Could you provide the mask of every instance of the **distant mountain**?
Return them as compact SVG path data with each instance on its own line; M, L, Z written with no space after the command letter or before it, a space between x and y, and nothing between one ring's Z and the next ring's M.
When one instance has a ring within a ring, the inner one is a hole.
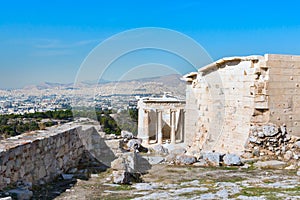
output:
M109 83L124 82L122 83L131 82L158 82L163 83L168 85L172 84L171 85L175 83L176 85L178 82L182 82L182 80L180 78L183 76L179 74L169 74L171 75L159 76L155 77L151 77L136 79L125 80L117 81L109 81L105 83Z
M127 94L136 95L151 94L160 95L164 92L170 92L179 97L185 97L185 82L179 79L183 76L175 73L174 74L156 77L143 78L139 79L118 81L109 81L101 79L98 84L94 84L98 81L84 81L76 84L75 88L73 83L64 84L58 83L44 82L37 85L32 85L24 87L23 89L28 90L59 89L57 90L64 89L81 89L85 90L84 88L88 89L89 88L98 88L99 93L103 94L103 95L112 93L117 94Z
M167 86L173 86L180 83L184 83L183 82L180 78L182 77L182 75L176 74L171 74L169 75L161 76L157 77L153 77L141 79L137 79L137 81L148 82L158 82L162 83Z
M111 82L104 84L100 84L99 86L101 89L102 93L108 93L108 91L111 91L111 93L118 94L145 95L148 94L158 95L162 95L165 92L170 92L175 96L183 98L185 95L185 82L179 79L183 76L176 74L172 74L170 75L163 76L157 77L152 77L139 79L119 81Z
M47 82L43 82L37 85L28 85L23 88L25 90L30 90L34 89L39 90L47 89L58 88L63 88L73 86L73 84L71 83L66 84L58 83Z

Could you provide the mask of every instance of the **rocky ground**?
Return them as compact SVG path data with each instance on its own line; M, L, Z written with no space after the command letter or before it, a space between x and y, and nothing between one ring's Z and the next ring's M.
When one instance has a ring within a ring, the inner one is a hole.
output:
M242 157L235 154L223 154L216 152L206 152L188 151L179 144L174 145L168 144L154 144L144 148L140 139L134 137L130 132L122 131L122 137L112 137L106 138L111 150L115 151L116 158L110 164L110 168L100 162L88 150L84 153L77 167L68 169L65 173L61 174L53 182L39 185L23 182L18 183L15 188L0 193L0 199L9 195L15 199L68 199L86 199L90 200L99 199L182 199L284 199L300 199L300 140L292 138L283 143L280 154L276 155L272 151L268 153L262 145L269 143L270 137L261 137L257 140L262 141L252 147L258 147L259 153L253 150L248 152Z
M266 169L262 170L251 167L247 169L236 167L222 167L208 168L210 167L178 166L161 164L152 166L148 174L143 176L143 183L134 183L131 185L124 185L112 184L109 180L111 170L97 174L93 174L89 180L78 180L74 185L58 196L54 199L60 200L65 199L141 199L235 199L300 199L300 177L295 170L282 170Z

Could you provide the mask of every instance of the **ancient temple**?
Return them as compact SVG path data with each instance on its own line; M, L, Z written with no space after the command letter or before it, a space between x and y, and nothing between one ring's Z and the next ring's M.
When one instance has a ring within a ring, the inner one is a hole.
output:
M139 99L138 104L139 113L138 114L138 137L144 140L142 141L147 144L152 143L156 143L160 144L165 143L173 143L171 144L179 143L184 141L184 113L185 101L172 97L166 93L161 97L156 98L152 97L147 97Z

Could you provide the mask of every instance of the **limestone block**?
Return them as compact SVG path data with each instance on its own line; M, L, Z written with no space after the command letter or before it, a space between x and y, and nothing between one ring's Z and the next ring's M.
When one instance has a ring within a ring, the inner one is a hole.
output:
M273 81L275 82L269 82L268 87L269 90L274 89L288 89L297 88L300 86L297 86L297 83L291 82L277 82Z
M113 183L118 184L130 184L132 182L131 175L129 172L123 171L113 171L112 175L113 179Z
M183 155L180 155L176 156L176 164L185 165L190 165L196 162L197 161L196 157L189 155L181 154Z
M263 128L263 132L265 136L270 137L271 137L279 133L279 130L277 126L275 125L265 125L261 128Z
M40 166L42 167L39 167L38 173L38 177L35 178L40 179L46 176L47 175L46 170L44 166Z
M284 74L286 75L280 74L275 74L271 75L269 81L272 82L281 82L286 83L290 82L295 83L298 81L299 76L298 76L293 73L289 74ZM300 70L299 71L300 73Z
M208 152L204 153L203 154L203 160L204 160L211 166L219 166L220 162L220 156L222 156L218 153Z
M166 148L162 145L160 144L156 144L158 145L155 145L149 149L157 154L161 155L165 155L169 153L167 148Z
M297 127L288 127L288 132L292 134L291 135L295 136L300 137L300 127L299 126ZM289 131L290 130L292 131Z
M255 102L254 107L256 109L268 109L269 107L269 103L266 101L262 102Z

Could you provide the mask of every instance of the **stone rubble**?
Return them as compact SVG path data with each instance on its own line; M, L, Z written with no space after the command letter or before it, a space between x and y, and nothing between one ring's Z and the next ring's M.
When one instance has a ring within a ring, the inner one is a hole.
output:
M19 200L30 200L32 198L33 194L33 192L27 189L20 189L16 188L18 189L13 189L8 191L11 196L14 197Z
M150 151L155 152L153 153L161 155L165 155L169 154L169 150L162 145L160 144L159 144L152 146L150 149Z
M272 159L285 161L298 160L300 155L300 149L299 147L300 143L300 139L294 136L290 136L287 132L285 125L279 126L272 124L268 124L264 125L253 125L251 129L250 128L249 140L246 151L243 157L249 157L248 153L252 153L252 157L257 157L264 160L268 160Z
M201 152L195 151L193 156L192 150L187 152L185 148L159 144L153 145L148 148L143 147L140 139L132 137L129 132L123 132L122 138L114 139L105 139L114 145L115 150L113 150L115 156L110 166L113 171L109 180L116 184L130 184L142 182L142 175L146 173L154 165L166 163L180 165L191 165L195 167L220 166L242 166L248 158L249 162L253 161L268 159L275 157L278 160L260 161L254 163L254 167L260 168L277 169L284 169L294 170L298 169L297 175L300 176L299 168L300 162L294 162L299 159L300 146L300 140L294 137L289 137L284 126L279 127L274 125L266 125L253 127L250 135L248 148L243 157L247 157L247 159L242 159L236 154L223 154L212 151ZM91 173L86 169L77 167L79 160L76 160L77 165L71 165L62 169L57 169L56 173L60 175L63 180L73 180L77 178L89 179ZM215 193L208 193L201 195L201 199L214 198L220 198L224 199L238 191L237 187L231 186L228 190L228 184L224 186L217 185L221 189ZM33 183L29 182L25 182L18 185L16 189L10 190L10 194L17 196L21 199L27 199L32 193L31 188ZM46 167L40 167L37 171L39 177L44 177L48 174L48 170L53 160L48 154L46 154L43 163ZM191 186L198 186L197 180L191 182L188 189L174 190L173 195L204 190L205 187L196 189ZM143 190L139 188L150 188L157 189L157 185L150 186L141 184L135 189ZM95 167L101 164L96 160L89 160L88 163L94 163ZM82 150L80 156L81 160L89 151L78 149ZM47 179L39 179L37 184L45 184ZM1 166L0 170L7 170L10 165ZM10 184L10 177L3 177L3 180ZM56 146L61 143L63 144L63 139L54 144ZM19 155L21 150L17 149L14 154ZM64 158L61 163L67 162L69 158ZM15 162L14 165L20 167L21 163ZM247 163L245 169L251 167ZM280 154L275 155L279 148ZM101 168L101 172L108 168ZM143 152L148 152L148 154L140 154ZM87 159L91 159L88 154ZM156 196L154 192L151 196ZM168 194L169 199L172 195ZM76 135L77 129L74 129ZM270 150L271 145L274 148ZM51 150L51 147L46 148ZM41 143L45 142L41 140Z

